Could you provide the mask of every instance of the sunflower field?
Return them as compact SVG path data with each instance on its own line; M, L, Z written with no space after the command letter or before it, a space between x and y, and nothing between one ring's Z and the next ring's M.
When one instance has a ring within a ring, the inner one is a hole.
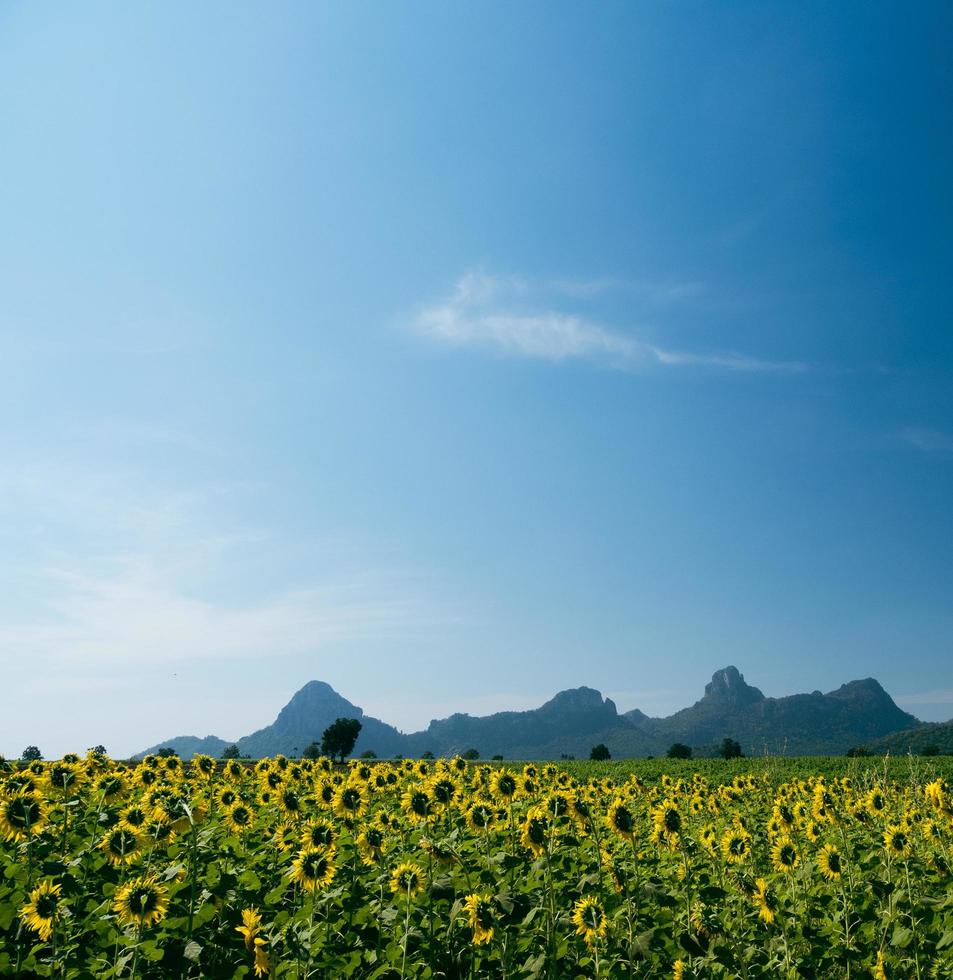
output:
M819 760L668 764L487 766L456 760L333 763L275 758L252 763L166 757L125 764L92 754L0 768L0 975L21 977L604 978L953 978L953 789L943 768L918 771L883 765L822 766Z

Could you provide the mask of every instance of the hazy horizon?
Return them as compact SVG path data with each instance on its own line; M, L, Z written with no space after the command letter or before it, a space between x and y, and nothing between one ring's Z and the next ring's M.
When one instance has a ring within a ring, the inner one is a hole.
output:
M536 707L561 689L587 684L627 708L663 715L697 701L713 671L733 663L769 697L834 687L872 675L904 709L927 721L953 717L953 379L951 187L949 4L569 4L236 6L214 0L200 6L86 4L57 10L13 2L0 7L0 215L0 408L0 560L6 587L0 595L0 751L12 757L34 742L49 756L101 743L120 756L180 733L234 738L267 724L306 680L321 679L364 710L409 732L451 712Z

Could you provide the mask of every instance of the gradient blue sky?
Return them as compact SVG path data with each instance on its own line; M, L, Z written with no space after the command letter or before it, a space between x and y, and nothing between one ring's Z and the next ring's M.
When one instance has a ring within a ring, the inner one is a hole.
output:
M3 664L0 752L36 742L48 755L101 742L120 755L180 732L236 737L269 722L295 689L314 677L408 731L449 712L535 706L563 687L591 684L629 708L665 714L696 699L713 670L732 662L769 695L824 688L871 674L920 718L953 716L953 395L950 3L757 3L96 4L0 6L0 654Z

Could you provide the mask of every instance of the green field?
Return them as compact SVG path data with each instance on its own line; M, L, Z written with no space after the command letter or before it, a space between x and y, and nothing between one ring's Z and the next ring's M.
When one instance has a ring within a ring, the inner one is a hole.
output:
M0 776L0 974L27 977L632 977L953 977L952 758L664 760L484 765L452 760L352 763L348 766L278 758L251 764L155 757L133 765L92 757L8 767Z

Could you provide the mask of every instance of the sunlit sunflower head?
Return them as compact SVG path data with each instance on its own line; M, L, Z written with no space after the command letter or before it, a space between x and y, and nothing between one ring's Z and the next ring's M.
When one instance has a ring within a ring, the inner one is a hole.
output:
M144 765L137 770L135 779L143 787L149 787L153 785L157 782L158 778L156 771L152 768Z
M133 832L137 832L146 825L149 819L149 815L145 809L139 804L131 804L120 811L119 824Z
M46 781L51 791L60 794L69 792L76 789L84 774L82 767L76 762L62 761L50 763L46 771Z
M632 839L635 831L635 818L628 804L620 797L616 797L607 812L606 823L610 830L626 839Z
M754 890L752 894L752 898L758 910L760 919L767 924L774 923L778 906L777 898L769 888L764 878L757 878Z
M450 806L459 794L460 790L456 782L447 776L438 776L431 779L428 785L429 793L436 804L443 810Z
M424 873L422 868L414 862L403 862L398 864L391 876L390 883L390 889L396 895L412 898L418 894L424 887Z
M301 836L301 827L296 823L286 822L280 824L276 827L272 836L273 841L281 851L288 851L300 847L302 841Z
M94 783L95 792L104 800L111 801L122 795L125 790L125 781L121 773L115 771L103 773L97 776Z
M302 812L303 806L301 798L298 792L289 786L283 786L277 791L276 800L278 807L286 814L290 817L299 817Z
M234 927L243 937L245 946L249 951L253 951L256 937L260 934L261 915L258 909L254 908L246 908L241 911L242 921L242 925Z
M116 892L113 903L113 909L122 925L134 924L149 927L162 920L168 911L168 891L164 886L159 884L154 874L134 879L121 886Z
M263 977L269 975L271 967L269 956L267 950L267 941L257 936L254 940L254 971L256 977Z
M817 857L817 866L823 876L832 881L839 880L843 871L843 865L840 853L834 844L827 843L819 851Z
M890 856L904 858L909 857L912 852L912 839L909 830L900 825L888 824L885 829L883 838L885 848Z
M383 858L387 838L381 827L371 826L365 828L358 837L356 842L362 863L368 866L374 866L380 864Z
M254 814L251 808L239 800L234 803L225 811L224 818L224 822L231 833L240 835L246 832L250 827L254 820Z
M435 816L436 810L433 799L425 786L418 784L411 784L404 792L401 799L402 810L411 821L418 822L428 821Z
M19 911L20 918L24 925L38 934L41 940L45 942L50 939L58 917L60 906L61 885L48 880L43 882L29 893L29 900Z
M44 800L38 793L22 790L0 800L0 833L8 840L19 841L41 833L45 825L47 817Z
M677 805L673 799L669 798L664 800L652 810L652 819L655 826L660 832L666 836L680 833L682 829L682 818Z
M490 779L490 791L497 800L508 804L518 792L518 785L517 780L514 774L505 768L501 768L493 772Z
M531 808L526 814L521 826L520 840L524 848L530 851L535 857L539 857L546 847L549 835L549 822L544 808L537 806Z
M469 806L466 812L466 820L468 825L473 832L478 834L487 833L493 826L495 822L495 810L490 806L485 803L479 802L475 802Z
M133 862L139 855L142 849L142 841L138 834L121 824L117 824L103 835L99 842L98 846L105 854L110 864L117 867L121 865Z
M731 864L741 864L749 857L751 850L751 837L746 831L738 827L731 827L726 830L721 839L721 849L724 860Z
M875 786L867 795L865 800L867 812L872 816L882 816L887 808L887 800L883 791L880 786Z
M246 768L242 763L236 760L231 760L226 763L222 774L228 779L234 782L240 781L245 776Z
M341 783L334 795L333 806L335 814L344 819L355 820L361 816L368 807L368 797L366 789L361 783Z
M781 873L791 873L800 863L799 853L790 839L781 835L775 842L771 850L771 857L774 868Z
M336 852L334 846L328 847L306 847L301 850L296 858L292 863L289 875L293 881L297 882L305 891L312 893L325 890L331 883L336 875L337 865L335 860Z
M572 921L576 928L576 933L581 936L589 947L594 947L607 931L608 923L603 907L598 898L592 895L586 895L577 901L573 906Z
M301 833L301 840L306 847L327 847L335 843L336 835L334 826L328 818L316 817L304 824Z
M492 899L489 894L474 893L467 896L464 902L464 908L472 934L472 940L475 945L487 944L492 940L496 919L496 914Z

